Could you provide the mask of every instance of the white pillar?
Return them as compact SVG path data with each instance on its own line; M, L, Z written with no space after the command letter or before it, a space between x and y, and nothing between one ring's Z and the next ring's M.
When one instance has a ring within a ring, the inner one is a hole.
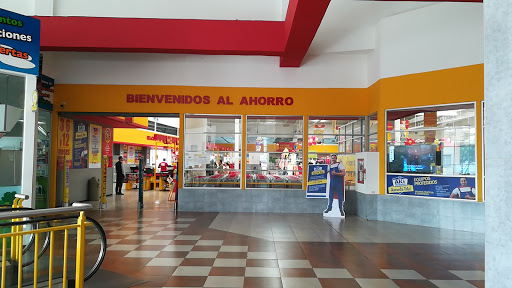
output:
M35 185L36 165L37 125L37 118L38 120L37 110L32 112L33 94L36 89L37 79L36 75L27 75L25 79L25 90L24 113L23 145L22 173L21 184L21 193L30 196L30 201L24 202L22 206L29 207L35 207Z
M485 158L486 183L485 224L486 228L485 243L485 287L510 287L512 280L512 240L512 222L510 206L510 187L508 183L512 176L512 153L511 142L512 127L510 123L510 115L512 111L512 33L512 2L508 0L485 0L484 5L484 16L485 48L484 57L485 67L484 75L485 87L484 91L485 99Z

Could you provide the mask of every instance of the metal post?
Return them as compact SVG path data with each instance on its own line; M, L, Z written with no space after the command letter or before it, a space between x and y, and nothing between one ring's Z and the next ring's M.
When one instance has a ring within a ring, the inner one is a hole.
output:
M141 157L139 159L139 178L139 186L138 184L139 194L138 209L142 209L143 207L143 189L144 185L143 172L143 163L144 159L145 158ZM156 174L156 169L155 172Z

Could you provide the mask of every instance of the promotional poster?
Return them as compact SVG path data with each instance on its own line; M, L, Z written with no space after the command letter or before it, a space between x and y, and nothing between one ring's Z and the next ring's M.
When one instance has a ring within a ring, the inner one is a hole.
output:
M102 150L103 148L102 156L107 156L107 164L108 168L112 168L113 154L113 129L109 127L103 127L103 137Z
M135 146L128 146L127 149L127 164L135 164Z
M73 120L59 117L58 120L58 130L57 135L58 139L57 143L58 151L57 166L57 170L63 171L65 164L65 158L67 157L71 158L73 143L74 134L73 131Z
M443 198L452 198L470 200L476 200L475 178L463 176L451 177L427 176L401 175L387 175L387 194L404 195L421 196Z
M307 191L306 198L327 198L328 184L328 172L329 168L328 165L322 164L316 165L308 165Z
M74 121L74 126L73 149L73 169L88 168L88 160L89 156L88 153L89 131L88 127L89 125L83 122L79 121Z
M97 125L91 124L90 125L90 135L89 140L90 138L89 147L89 168L101 168L101 145L102 127Z

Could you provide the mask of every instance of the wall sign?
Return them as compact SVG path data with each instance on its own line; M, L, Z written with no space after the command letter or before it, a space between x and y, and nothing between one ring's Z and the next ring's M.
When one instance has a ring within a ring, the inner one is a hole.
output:
M0 8L0 69L19 72L27 74L38 75L39 71L40 34L40 21L37 19L8 11Z
M462 176L454 177L424 176L404 175L391 175L387 174L387 194L402 195L421 196L443 198L452 198L470 200L476 200L475 178Z
M90 123L89 144L89 168L101 168L101 153L102 127L97 125L91 124Z
M231 96L220 96L216 97L196 95L195 96L189 95L173 95L151 94L126 94L126 103L138 103L145 104L149 103L166 104L184 104L223 105L256 106L256 105L263 106L292 106L295 100L291 97L242 97L237 101Z

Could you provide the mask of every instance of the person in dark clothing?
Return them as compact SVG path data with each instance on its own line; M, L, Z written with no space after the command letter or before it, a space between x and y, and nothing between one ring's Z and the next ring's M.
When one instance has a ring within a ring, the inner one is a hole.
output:
M121 156L119 156L118 161L115 165L116 173L116 186L115 191L116 195L124 195L121 191L122 189L123 181L125 177L123 169L123 157Z

